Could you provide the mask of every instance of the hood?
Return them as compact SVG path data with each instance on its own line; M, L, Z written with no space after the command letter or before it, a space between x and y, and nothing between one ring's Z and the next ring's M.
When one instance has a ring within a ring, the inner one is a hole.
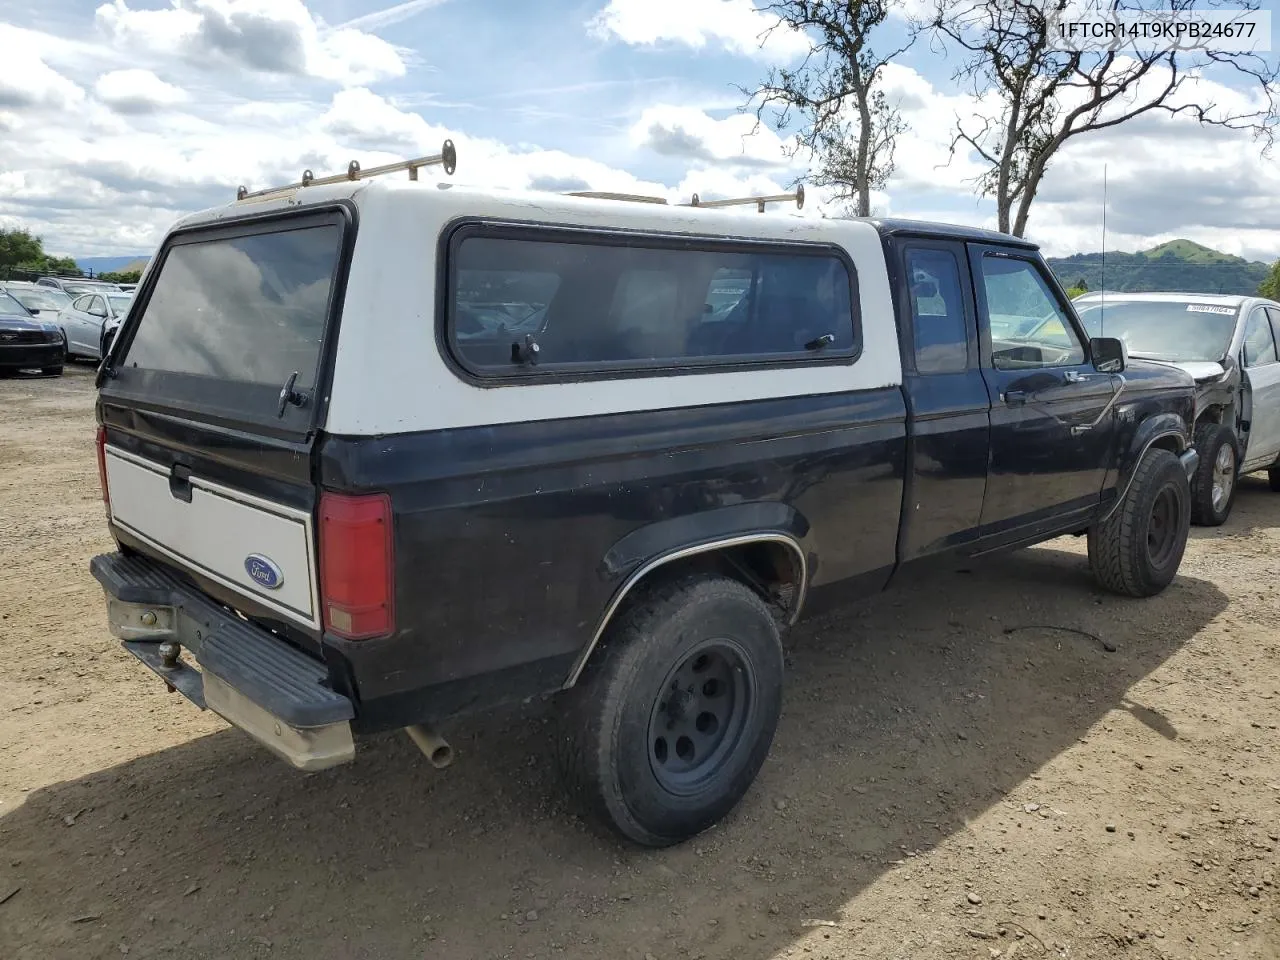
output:
M43 331L53 331L58 329L58 325L33 316L22 316L7 314L0 314L0 330L17 331L28 331L32 330Z
M1190 374L1197 383L1215 379L1224 375L1226 371L1221 363L1214 361L1174 361L1158 360L1144 357L1143 360L1150 363L1157 363L1178 368Z

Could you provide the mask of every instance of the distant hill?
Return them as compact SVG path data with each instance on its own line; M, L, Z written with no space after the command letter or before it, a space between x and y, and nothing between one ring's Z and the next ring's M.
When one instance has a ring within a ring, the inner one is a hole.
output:
M145 264L150 256L143 254L135 254L126 256L74 258L80 269L86 273L99 274L105 272L119 272L126 269L134 268L133 266L140 262Z
M1271 268L1268 264L1250 261L1218 251L1186 239L1177 239L1137 253L1111 252L1106 253L1105 272L1102 253L1077 254L1063 258L1050 258L1048 262L1063 284L1071 288L1082 279L1090 291L1102 289L1105 281L1105 289L1120 292L1145 292L1167 290L1244 295L1254 295Z

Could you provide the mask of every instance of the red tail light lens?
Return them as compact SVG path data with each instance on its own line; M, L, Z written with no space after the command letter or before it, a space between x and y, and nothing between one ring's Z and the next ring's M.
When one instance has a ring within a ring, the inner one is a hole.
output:
M393 534L390 497L385 494L355 496L324 492L321 496L319 511L319 555L321 598L324 625L327 631L347 639L364 639L388 635L394 631L393 587Z
M106 432L104 426L99 425L96 434L96 455L102 498L107 509L108 516L110 516L110 502L105 459Z

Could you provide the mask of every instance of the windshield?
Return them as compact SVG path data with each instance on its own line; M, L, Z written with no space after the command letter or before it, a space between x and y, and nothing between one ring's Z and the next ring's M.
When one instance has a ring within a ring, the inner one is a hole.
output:
M70 298L63 294L52 291L36 290L10 290L10 294L24 306L33 311L37 310L59 311L70 303Z
M127 314L132 300L132 296L108 295L107 299L109 300L114 314L121 315Z
M0 291L0 314L25 317L30 315L28 312L18 300L4 291Z
M1186 301L1108 300L1104 303L1077 304L1079 315L1090 335L1116 337L1124 341L1131 355L1163 360L1184 362L1220 360L1227 352L1235 326L1238 309L1233 306Z

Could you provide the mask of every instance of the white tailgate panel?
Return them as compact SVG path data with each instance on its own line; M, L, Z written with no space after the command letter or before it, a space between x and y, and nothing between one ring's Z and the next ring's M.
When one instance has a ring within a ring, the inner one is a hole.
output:
M170 492L169 473L159 465L108 447L105 460L111 513L115 522L171 556L174 560L307 623L315 623L314 583L309 516L301 512L269 503L196 477L191 477L192 497L190 504L176 497ZM270 590L249 577L244 564L251 553L268 557L284 575L278 587Z

